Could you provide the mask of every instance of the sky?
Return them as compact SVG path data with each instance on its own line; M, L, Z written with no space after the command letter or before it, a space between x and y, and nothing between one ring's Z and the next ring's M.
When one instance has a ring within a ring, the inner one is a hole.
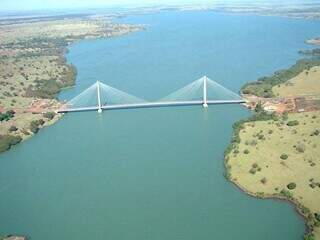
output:
M205 4L219 2L227 3L234 2L268 2L264 0L0 0L0 12L9 11L27 11L31 10L52 9L77 8L91 8L104 7L121 6L125 6L129 7L134 6L162 5L197 4ZM292 2L296 2L298 1L303 2L307 1L311 2L320 0L289 0ZM279 2L284 0L269 0L267 1Z
M202 4L211 2L207 0L164 0L160 1L154 0L0 0L0 11L15 10L28 10L47 9L68 8L72 8L76 7L77 8L98 7L119 6L141 6L148 5L171 4L183 4L198 3Z

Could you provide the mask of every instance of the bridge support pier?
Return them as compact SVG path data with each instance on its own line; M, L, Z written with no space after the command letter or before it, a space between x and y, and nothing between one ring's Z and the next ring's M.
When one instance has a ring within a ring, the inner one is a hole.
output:
M207 100L207 78L208 77L204 76L203 83L203 107L206 108L208 107Z
M101 103L100 92L100 84L98 80L96 84L97 84L97 93L98 107L98 113L102 113Z

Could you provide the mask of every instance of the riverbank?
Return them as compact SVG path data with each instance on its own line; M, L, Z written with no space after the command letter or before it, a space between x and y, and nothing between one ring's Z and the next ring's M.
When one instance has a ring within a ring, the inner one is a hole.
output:
M8 236L1 237L0 235L0 240L27 240L27 237L23 236L8 235Z
M288 200L296 206L298 212L305 218L307 227L305 239L320 239L320 208L319 204L320 198L320 162L317 157L320 153L319 127L320 123L319 99L320 91L315 84L319 79L319 59L304 59L286 70L279 71L270 77L264 77L255 82L246 84L242 89L242 93L253 95L259 100L255 106L255 114L246 120L242 120L234 124L234 131L232 141L225 153L226 177L246 193L259 198L274 198ZM311 96L316 108L308 108L308 101L304 107L294 107L289 110L284 107L284 111L275 112L275 108L270 108L270 102L275 101L271 98L304 98L305 95Z
M2 33L0 37L0 124L0 152L8 150L11 146L15 145L37 133L41 128L52 124L60 119L62 115L54 113L62 105L56 98L59 92L63 89L74 85L77 73L76 68L71 64L67 63L65 56L67 52L67 47L74 42L82 39L95 38L106 38L124 35L136 31L141 30L143 26L124 24L117 24L112 22L112 18L107 16L71 16L56 17L51 20L39 18L33 18L32 20L23 22L13 19L1 22L0 29Z

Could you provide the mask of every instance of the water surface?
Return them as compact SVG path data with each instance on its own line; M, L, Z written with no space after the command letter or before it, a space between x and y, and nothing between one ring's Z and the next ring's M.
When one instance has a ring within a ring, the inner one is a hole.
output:
M245 109L237 105L211 106L206 110L199 106L109 111L104 112L100 115L95 112L68 114L56 124L40 131L38 135L0 156L0 233L28 234L33 240L102 239L123 240L132 239L165 240L258 239L301 239L304 229L303 221L288 203L271 200L260 200L249 197L224 178L223 153L230 139L234 122L249 115ZM315 37L319 26L318 22L280 18L223 14L209 11L189 12L172 12L127 17L118 21L147 24L147 30L118 38L82 41L71 46L67 57L78 69L77 86L60 94L61 99L68 99L98 80L141 97L152 100L160 98L205 74L236 92L246 82L292 64L299 58L297 50L308 48L303 42L306 38Z

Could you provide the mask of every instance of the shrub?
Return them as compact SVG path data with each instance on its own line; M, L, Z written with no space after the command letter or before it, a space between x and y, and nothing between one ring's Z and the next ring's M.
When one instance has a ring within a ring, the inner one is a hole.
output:
M302 205L300 207L302 213L305 214L305 215L310 213L310 209Z
M264 192L257 192L257 196L262 198L266 195L265 194Z
M299 121L295 120L293 120L288 122L287 121L287 126L294 126L299 125Z
M304 237L304 240L315 240L314 234L310 233Z
M0 121L5 121L3 120L7 121L14 117L15 113L13 110L10 110L5 113L0 113Z
M282 119L286 121L287 119L288 121L288 113L284 113L282 116Z
M320 221L320 213L315 213L314 216L315 214L315 218L319 223Z
M17 144L22 141L22 138L20 136L4 135L0 135L0 152L6 151L6 150L10 149L10 147Z
M9 129L9 132L14 132L18 130L19 129L15 126L11 126Z
M308 185L312 188L315 188L316 186L317 185L313 182Z
M292 198L292 193L291 192L284 189L282 189L280 193L281 195L287 198Z
M257 173L256 172L255 168L251 168L249 171L249 173L253 174Z
M288 155L286 154L281 154L280 158L283 160L286 160L288 157Z
M33 133L37 133L39 130L39 125L40 125L38 121L37 120L33 120L30 124L30 131Z
M39 119L38 121L39 125L42 125L46 122L42 119Z
M320 134L320 130L316 129L310 136L318 136Z
M262 184L266 184L267 181L268 180L264 177L260 180Z
M53 79L49 79L49 80L38 80L35 86L31 86L31 84L26 90L26 97L48 98L54 98L59 92L61 87L60 85L57 81Z
M55 114L54 112L47 112L43 114L43 117L48 118L46 119L52 120L54 118Z
M255 108L255 112L258 113L259 113L264 111L261 101L259 101Z
M228 180L232 179L231 178L231 173L228 171L224 173L224 177Z
M289 190L292 190L296 188L296 184L293 182L292 182L288 184L287 187Z
M257 145L257 141L254 139L252 140L247 140L245 143L245 145L249 145L253 146Z
M30 135L30 134L26 129L22 129L21 132L25 135Z
M303 153L304 152L306 147L305 146L303 143L299 143L296 147L296 149L299 153Z
M249 150L247 149L245 149L243 153L245 154L249 154Z

